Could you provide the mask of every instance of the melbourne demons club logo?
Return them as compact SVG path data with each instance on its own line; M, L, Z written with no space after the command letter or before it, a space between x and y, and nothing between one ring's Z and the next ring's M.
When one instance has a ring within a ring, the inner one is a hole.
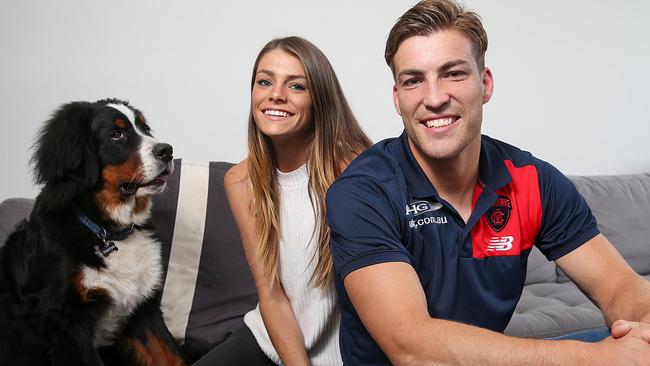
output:
M485 215L488 224L495 232L499 232L506 226L509 221L512 208L511 201L509 197L499 195L495 203L488 209Z

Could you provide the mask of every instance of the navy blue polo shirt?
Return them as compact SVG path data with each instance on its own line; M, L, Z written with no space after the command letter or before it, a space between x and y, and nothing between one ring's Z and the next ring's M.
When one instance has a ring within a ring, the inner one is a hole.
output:
M327 192L327 221L331 231L331 247L336 274L335 279L342 313L340 344L344 363L348 365L383 365L391 363L364 327L343 286L343 279L356 269L384 262L406 262L413 266L418 275L427 300L429 314L436 318L458 321L501 332L507 325L518 301L524 285L528 255L533 244L551 261L573 250L598 234L596 221L585 201L568 179L551 165L534 157L529 153L486 136L482 136L479 166L479 179L475 187L471 216L466 223L452 206L440 197L414 158L405 132L399 137L379 142L355 159Z

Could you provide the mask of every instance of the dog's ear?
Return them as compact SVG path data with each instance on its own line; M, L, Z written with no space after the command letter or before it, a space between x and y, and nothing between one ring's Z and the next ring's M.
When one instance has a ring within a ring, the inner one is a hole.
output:
M32 161L36 183L43 184L43 191L52 191L53 206L61 206L67 204L78 194L85 192L96 184L99 176L99 171L92 133L91 126L94 110L91 103L86 102L74 102L62 105L44 125L37 136Z

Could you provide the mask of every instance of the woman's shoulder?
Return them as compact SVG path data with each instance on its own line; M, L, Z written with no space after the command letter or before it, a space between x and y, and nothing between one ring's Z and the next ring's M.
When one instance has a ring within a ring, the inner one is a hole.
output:
M249 181L248 172L248 163L247 159L245 159L230 168L226 173L224 177L224 184L226 188L245 187Z

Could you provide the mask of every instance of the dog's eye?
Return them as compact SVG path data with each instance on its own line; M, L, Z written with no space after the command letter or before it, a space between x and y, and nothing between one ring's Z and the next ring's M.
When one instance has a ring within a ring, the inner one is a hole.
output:
M111 138L114 140L120 140L124 138L125 136L124 132L120 130L116 130L112 132Z

